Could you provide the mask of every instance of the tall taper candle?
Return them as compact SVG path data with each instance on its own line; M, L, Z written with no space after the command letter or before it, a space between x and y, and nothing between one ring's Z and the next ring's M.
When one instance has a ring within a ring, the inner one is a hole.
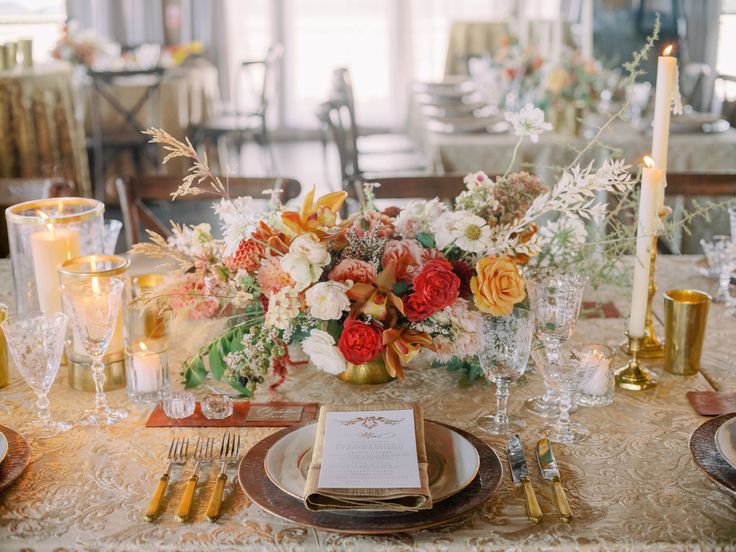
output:
M654 161L654 166L666 171L668 159L668 146L670 127L670 119L678 72L676 58L670 55L672 51L672 45L665 47L662 55L658 57L653 133L652 150L652 157ZM662 186L661 193L658 199L658 210L662 210L664 203L664 186Z
M629 327L629 336L634 337L644 337L648 294L651 251L658 215L658 207L657 203L660 191L664 184L664 169L654 168L652 158L644 157L647 167L643 168L638 219L636 250L636 258L634 262L634 270Z

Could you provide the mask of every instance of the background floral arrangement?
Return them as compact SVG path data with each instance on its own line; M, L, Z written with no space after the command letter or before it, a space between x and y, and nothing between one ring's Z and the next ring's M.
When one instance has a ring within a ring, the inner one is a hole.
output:
M562 102L580 102L591 108L598 101L601 92L608 86L611 72L603 69L599 61L583 58L577 50L565 49L558 63L550 63L545 66L541 83L542 99L542 104L547 106Z
M93 29L81 29L78 22L74 20L71 20L63 25L61 35L51 52L52 57L77 65L81 65L92 66L95 60L98 55L108 55L113 46L106 38L99 36Z

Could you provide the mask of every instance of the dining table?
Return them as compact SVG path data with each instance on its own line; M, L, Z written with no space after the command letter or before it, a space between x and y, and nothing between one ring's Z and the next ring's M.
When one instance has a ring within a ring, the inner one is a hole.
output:
M484 381L461 387L457 374L421 361L407 370L406 380L371 386L351 385L310 365L294 367L280 388L260 390L253 399L362 405L374 403L419 401L426 418L465 429L490 444L500 456L504 471L501 484L486 503L468 515L436 527L413 532L369 536L341 534L299 525L265 512L249 499L238 484L235 467L229 470L221 518L211 523L204 514L220 466L200 470L200 482L189 523L178 522L174 514L190 471L175 467L159 518L149 523L143 515L163 469L172 437L222 436L223 428L148 428L144 425L154 405L132 403L123 389L108 393L109 404L130 409L126 420L102 430L78 427L48 439L37 439L26 426L34 417L34 394L11 365L10 384L0 390L0 423L21 432L31 445L31 461L19 480L0 493L0 551L82 550L231 550L254 549L305 550L663 550L736 550L736 498L720 489L693 461L687 444L691 433L707 419L698 415L685 397L688 391L736 391L736 376L731 348L736 336L736 319L728 318L722 304L711 304L700 373L683 377L664 371L662 359L643 361L659 377L656 387L642 391L615 390L613 404L602 408L579 407L572 417L591 431L588 440L569 445L553 444L572 512L572 523L563 523L555 513L551 490L541 475L533 455L543 420L523 411L524 400L542 393L542 380L531 368L511 389L509 413L527 424L520 433L544 519L538 525L528 521L523 495L509 475L504 439L484 435L475 423L479 416L495 411L494 386ZM572 341L597 342L616 348L615 366L623 365L626 358L617 347L623 341L630 294L626 288L586 289L586 301L614 304L605 317L581 317ZM661 333L663 312L662 292L676 287L715 292L717 282L697 273L695 256L662 256L657 259L657 290L653 312ZM64 365L49 395L54 417L73 422L94 402L94 394L70 389ZM238 427L243 452L279 428ZM177 347L194 336L170 335L172 386L179 389ZM9 262L0 260L0 299L13 305ZM210 391L200 387L194 391L199 397Z

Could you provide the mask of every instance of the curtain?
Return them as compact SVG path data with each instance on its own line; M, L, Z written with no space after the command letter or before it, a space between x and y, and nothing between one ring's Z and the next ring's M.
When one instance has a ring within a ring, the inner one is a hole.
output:
M226 26L228 9L225 0L181 0L181 43L197 41L202 42L205 47L205 57L218 68L220 90L226 92L230 90L229 59L228 55Z
M67 14L70 19L77 20L82 28L93 28L97 33L123 45L137 45L145 42L163 44L164 40L163 25L163 7L162 0L67 0Z
M706 63L715 69L716 64L719 28L722 0L701 0L684 2L685 6L685 14L687 21L687 40L689 56L688 62Z

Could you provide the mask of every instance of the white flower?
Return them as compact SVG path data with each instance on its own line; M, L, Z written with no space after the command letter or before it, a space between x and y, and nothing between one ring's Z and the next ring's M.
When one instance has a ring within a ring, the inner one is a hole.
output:
M555 220L547 223L539 229L539 239L544 248L539 260L539 266L553 265L562 267L573 262L587 242L588 233L584 222L577 216L571 213L566 213Z
M325 265L329 264L331 257L325 246L312 234L303 234L294 239L287 254L281 257L279 262L283 271L287 273L296 283L296 289L300 291L305 289L310 285L318 281Z
M471 191L478 187L492 187L494 183L486 173L482 171L467 174L463 179L464 185L465 183L467 189Z
M300 304L298 293L294 288L287 287L271 295L264 321L266 326L272 326L284 330L289 329L291 320L299 314Z
M310 334L302 343L302 348L305 354L309 356L311 362L317 367L328 373L337 375L345 371L346 367L346 362L339 350L335 345L335 341L329 333L317 329L313 329Z
M194 226L181 225L172 225L172 234L167 241L170 246L192 257L197 257L206 255L208 249L213 243L210 224L202 223Z
M453 244L455 240L455 234L458 222L465 217L472 214L467 211L456 211L454 212L446 212L432 221L431 227L435 237L435 243L438 249L442 250Z
M336 281L319 282L307 290L305 294L306 302L310 310L311 315L320 320L337 320L342 316L342 312L350 309L350 300L347 295L347 291L353 286Z
M475 215L468 215L461 218L455 225L453 232L453 237L457 246L463 250L469 252L478 253L486 249L489 244L491 233L490 228L482 217Z
M223 199L218 203L214 204L213 208L220 219L225 245L224 256L229 256L234 254L242 240L250 237L257 228L259 220L263 219L264 213L257 209L252 196L243 196L230 200Z
M404 238L413 239L420 233L429 233L431 230L432 223L446 211L445 205L439 199L435 198L429 201L419 200L411 200L401 210L395 221L394 225L399 235Z
M522 109L515 113L505 112L505 119L512 124L516 135L521 137L525 136L529 136L532 142L538 142L539 134L553 129L552 125L544 121L544 113L541 109L534 107L532 103L527 103Z
M321 243L314 234L303 234L295 238L291 244L289 249L289 253L298 255L304 257L310 264L322 266L327 265L330 261L330 255L325 245Z

